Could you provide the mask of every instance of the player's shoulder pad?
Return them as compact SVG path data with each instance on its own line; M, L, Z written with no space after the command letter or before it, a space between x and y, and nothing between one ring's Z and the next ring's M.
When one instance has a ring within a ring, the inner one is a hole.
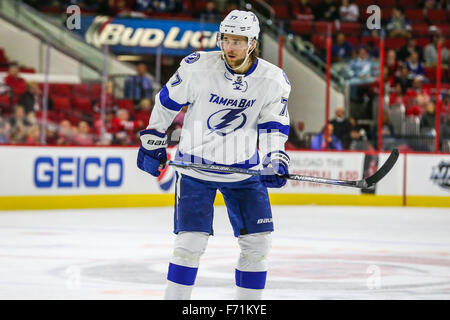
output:
M211 51L207 52L203 51L198 51L192 53L181 60L180 65L183 69L193 72L193 71L209 69L217 62L217 60L221 58L221 51Z
M263 59L259 58L258 58L262 68L262 76L273 80L283 89L289 91L290 91L291 87L291 84L286 74L282 69L275 65Z

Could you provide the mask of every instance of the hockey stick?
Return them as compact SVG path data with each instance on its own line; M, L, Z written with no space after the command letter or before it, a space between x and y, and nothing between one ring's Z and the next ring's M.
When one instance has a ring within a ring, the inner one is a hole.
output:
M363 179L355 181L334 179L308 176L293 174L289 174L284 176L286 179L309 182L327 184L351 187L360 188L368 188L374 185L386 176L395 164L399 155L398 149L393 149L393 150L383 165L373 175ZM167 165L188 169L197 169L209 171L216 171L230 173L239 173L257 176L261 175L261 170L253 170L241 168L210 164L189 163L174 161L168 161Z

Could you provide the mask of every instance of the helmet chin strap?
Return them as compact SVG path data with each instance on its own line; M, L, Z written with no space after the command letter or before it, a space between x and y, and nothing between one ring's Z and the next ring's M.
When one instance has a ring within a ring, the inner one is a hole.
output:
M251 53L256 47L251 51L249 52L251 46L249 46L246 53L246 56L244 60L239 66L234 68L229 65L225 56L223 48L221 48L222 54L223 59L225 63L228 67L234 71L238 70L243 66L244 66L247 61L248 58Z

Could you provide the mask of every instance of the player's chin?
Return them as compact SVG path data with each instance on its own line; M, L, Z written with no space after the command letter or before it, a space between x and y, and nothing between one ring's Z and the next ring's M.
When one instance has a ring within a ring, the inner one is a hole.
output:
M241 65L244 60L245 59L240 59L235 56L229 57L231 56L227 56L226 58L228 63L231 67L235 67Z

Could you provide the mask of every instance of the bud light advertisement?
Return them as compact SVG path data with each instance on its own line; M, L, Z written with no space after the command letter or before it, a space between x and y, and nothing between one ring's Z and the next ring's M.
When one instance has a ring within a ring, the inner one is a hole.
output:
M115 54L134 54L138 55L149 54L156 54L158 49L161 48L161 54L170 55L184 56L198 50L208 51L217 50L216 41L219 25L214 23L207 23L192 21L159 20L147 19L117 18L102 16L95 17L81 17L81 28L72 30L81 36L90 44L99 48L103 45L108 45Z

